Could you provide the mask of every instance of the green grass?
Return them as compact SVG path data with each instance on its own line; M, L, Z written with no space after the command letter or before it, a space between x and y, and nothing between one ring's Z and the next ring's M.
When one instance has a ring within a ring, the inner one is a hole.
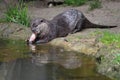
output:
M101 8L102 6L100 1L98 0L94 0L92 1L91 1L89 6L90 6L89 10L93 10L97 8Z
M89 0L65 0L65 4L75 6L79 6L84 4Z
M27 12L27 7L24 7L20 5L21 6L10 6L5 13L5 20L4 21L17 23L20 24L27 26L29 26L30 22L30 19Z
M93 10L97 8L101 8L102 6L100 1L98 0L65 0L65 4L69 5L69 6L73 5L71 6L80 6L86 4L88 1L90 3L89 6L90 7L89 10Z
M120 64L120 53L116 55L115 56L115 57L113 61L114 63L119 64Z
M100 41L106 45L114 45L116 47L120 48L120 34L114 33L112 33L108 31L105 31L101 34L103 34L101 38L100 37Z
M119 64L120 66L120 50L113 50L112 52L114 57L113 61L115 64Z

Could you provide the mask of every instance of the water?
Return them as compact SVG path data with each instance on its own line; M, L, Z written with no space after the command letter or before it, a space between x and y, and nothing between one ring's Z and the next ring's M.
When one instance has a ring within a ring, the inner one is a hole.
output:
M0 39L0 80L112 80L105 76L98 73L97 74L96 67L96 66L94 58L88 56L72 51L65 51L64 48L55 46L52 46L47 44L36 46L36 51L31 51L29 47L29 46L26 45L25 42L21 41L16 41L6 40Z

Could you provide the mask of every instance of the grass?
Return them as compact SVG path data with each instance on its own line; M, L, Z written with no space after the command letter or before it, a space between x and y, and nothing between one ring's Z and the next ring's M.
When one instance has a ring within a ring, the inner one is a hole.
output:
M113 62L119 65L120 65L120 50L113 50L112 52L114 56Z
M100 37L100 41L106 45L113 45L118 48L120 48L120 34L115 33L117 34L113 33L112 33L108 31L105 31L101 34L103 34L101 38Z
M79 6L83 5L88 2L90 3L89 6L90 7L89 10L93 10L97 8L101 8L102 6L100 1L98 0L65 0L65 4L69 5L70 7L70 5L75 6Z
M84 4L89 0L65 0L65 4L75 6L79 6Z
M91 1L89 6L90 6L89 10L93 10L97 8L101 8L102 6L100 1L98 0L94 0L92 1Z
M30 19L27 13L27 7L23 7L22 5L18 6L10 6L5 13L5 19L2 21L11 22L12 22L20 24L27 26L31 25L30 24Z
M116 54L118 55L115 55L115 57L113 61L114 63L119 64L120 64L120 54Z

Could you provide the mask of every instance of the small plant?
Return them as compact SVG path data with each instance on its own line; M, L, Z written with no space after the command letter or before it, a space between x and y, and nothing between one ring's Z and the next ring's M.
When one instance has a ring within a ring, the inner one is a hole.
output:
M27 14L27 7L24 7L20 5L21 6L11 6L8 8L6 13L5 14L5 20L8 22L12 22L22 24L26 26L29 26L30 23L30 19L28 15Z
M88 9L93 10L97 8L101 8L102 6L100 1L98 0L95 0L91 1L89 6L91 7Z
M119 48L120 48L120 34L115 33L117 34L113 33L110 32L106 31L105 31L104 33L103 31L103 35L100 39L100 41L107 45L113 44L114 45Z
M113 60L114 63L119 64L120 64L120 50L118 54L115 54L115 58Z
M69 5L78 6L85 4L87 1L88 0L65 0L65 4Z

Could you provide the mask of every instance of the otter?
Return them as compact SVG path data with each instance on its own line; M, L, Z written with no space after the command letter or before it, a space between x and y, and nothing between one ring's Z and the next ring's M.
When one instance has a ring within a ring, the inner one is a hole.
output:
M69 10L64 12L60 14L59 14L56 16L51 20L47 20L43 18L37 18L33 20L32 19L31 25L31 29L33 33L28 41L30 43L35 43L37 44L42 43L46 43L58 37L64 37L71 33L72 34L80 31L86 28L111 28L118 27L116 26L111 26L101 25L95 24L91 22L85 17L83 13L75 9L71 9Z

